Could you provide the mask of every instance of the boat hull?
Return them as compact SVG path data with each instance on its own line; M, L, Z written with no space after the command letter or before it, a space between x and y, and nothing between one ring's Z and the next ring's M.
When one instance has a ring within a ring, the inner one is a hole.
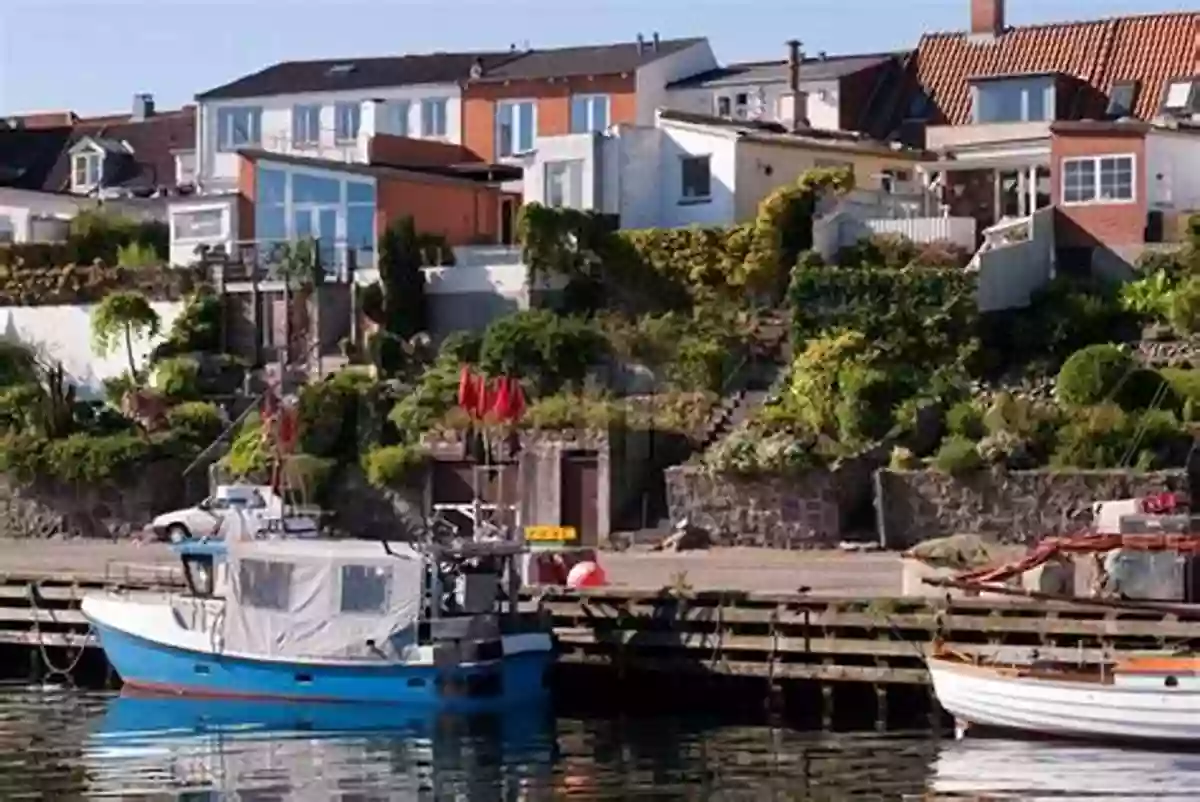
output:
M1172 687L1161 681L1122 685L1039 677L1021 676L993 667L971 665L933 657L927 662L937 698L942 707L969 731L973 727L1074 739L1189 743L1200 742L1200 686L1177 679Z
M432 663L350 662L309 662L251 658L207 649L181 647L166 637L158 639L135 633L106 615L107 621L90 614L88 618L111 665L127 687L153 693L231 699L392 704L463 711L484 710L515 704L544 700L548 693L547 677L553 661L549 636L505 636L505 656L485 663L441 666ZM138 604L130 612L148 606Z

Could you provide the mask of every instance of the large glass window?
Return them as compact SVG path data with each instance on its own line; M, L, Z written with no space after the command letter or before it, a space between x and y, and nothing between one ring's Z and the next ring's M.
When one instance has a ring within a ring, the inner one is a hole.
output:
M223 209L203 209L191 211L181 211L172 215L174 227L174 240L179 241L220 238L225 235L225 213Z
M385 614L390 606L391 570L385 566L347 565L341 568L340 612L344 613L357 614Z
M361 104L357 102L344 102L335 104L335 139L342 142L355 140L358 135L361 122Z
M290 610L290 596L293 568L291 563L252 559L243 559L238 562L238 587L241 605L265 610L284 611Z
M217 139L218 149L222 151L232 151L242 147L257 146L261 141L261 123L262 109L258 107L230 107L217 109Z
M980 81L972 87L974 102L974 122L978 124L1016 122L1048 121L1055 119L1055 79L1051 76L1032 77Z
M306 146L315 145L320 142L320 119L321 105L298 105L293 108L292 117L293 134L292 132L293 146Z
M410 126L411 103L407 100L397 100L386 103L385 122L385 133L405 137L409 136Z
M496 107L496 154L501 157L516 155L532 150L535 136L536 118L536 109L534 101L509 101L498 103Z
M421 101L421 112L422 136L430 138L438 138L447 136L447 100L443 98L426 98Z
M293 203L300 204L308 203L329 204L339 205L341 201L341 193L340 180L335 178L311 175L306 173L292 173L292 181Z
M545 163L545 205L552 207L582 208L582 194L583 160L568 160Z
M256 202L260 204L265 203L282 205L286 198L287 173L278 169L259 167L256 173Z
M680 201L694 203L705 202L711 199L711 175L710 156L689 156L681 158L681 176Z
M608 95L576 95L571 98L570 129L572 133L601 132L608 128L610 115L610 100Z

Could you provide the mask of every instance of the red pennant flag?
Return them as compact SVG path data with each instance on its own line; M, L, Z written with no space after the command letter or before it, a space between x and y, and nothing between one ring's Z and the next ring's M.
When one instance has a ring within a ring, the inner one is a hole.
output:
M509 420L515 423L520 421L524 416L526 409L526 401L522 386L519 380L511 378Z
M476 382L475 390L476 394L474 399L475 403L475 413L477 418L481 419L485 418L492 409L494 401L494 391L490 388L488 380L483 376L478 376Z
M458 393L458 403L461 408L469 413L473 413L478 402L476 391L476 382L469 366L463 364L460 374L460 381Z
M492 408L498 422L508 422L510 418L512 402L510 390L511 379L502 376L495 381L496 387L495 396Z

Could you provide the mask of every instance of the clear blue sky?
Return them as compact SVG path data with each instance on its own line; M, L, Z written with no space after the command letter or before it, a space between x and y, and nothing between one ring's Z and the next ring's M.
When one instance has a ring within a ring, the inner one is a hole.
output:
M631 40L639 33L659 32L664 38L706 35L722 61L783 58L785 39L800 38L809 53L873 52L914 46L923 31L963 30L969 18L969 0L373 0L207 0L0 0L0 114L69 109L85 114L125 111L136 92L152 92L160 109L188 103L196 93L282 60L472 49L505 49L512 43L543 47ZM1013 25L1196 8L1196 0L1007 0L1007 20Z

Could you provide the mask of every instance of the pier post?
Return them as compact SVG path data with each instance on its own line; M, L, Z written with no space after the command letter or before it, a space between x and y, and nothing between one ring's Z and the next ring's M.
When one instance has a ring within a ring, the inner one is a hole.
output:
M889 711L888 706L888 687L881 683L874 686L874 691L876 699L876 707L875 730L879 733L885 733L888 728Z

